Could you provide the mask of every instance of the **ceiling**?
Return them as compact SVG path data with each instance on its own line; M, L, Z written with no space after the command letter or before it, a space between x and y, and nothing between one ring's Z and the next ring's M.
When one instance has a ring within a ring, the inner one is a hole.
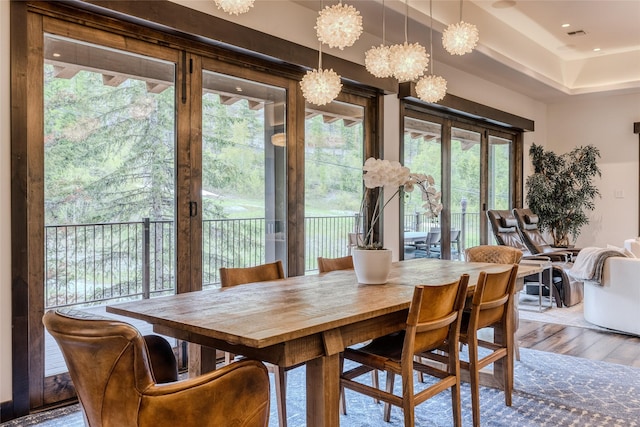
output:
M460 21L460 0L433 0L433 55L435 67L442 64L467 72L545 102L559 101L570 97L603 94L640 92L640 0L464 0L461 19L477 25L481 39L475 51L463 56L451 56L441 46L441 33L447 25ZM354 45L343 50L323 48L323 52L363 64L365 50L381 43L384 27L387 44L402 43L405 38L405 13L408 9L407 32L409 42L419 42L429 48L429 0L385 0L385 18L383 26L382 0L344 0L345 4L353 5L363 17L364 33ZM216 9L213 0L173 0L178 3L317 49L314 27L318 11L324 6L339 3L334 0L257 0L253 9L241 16L230 16ZM571 25L563 29L562 24Z

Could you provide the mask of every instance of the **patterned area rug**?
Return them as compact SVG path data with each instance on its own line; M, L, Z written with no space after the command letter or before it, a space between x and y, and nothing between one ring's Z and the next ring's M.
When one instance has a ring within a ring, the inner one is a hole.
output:
M483 426L624 426L629 427L640 426L640 369L635 368L527 349L521 349L521 361L515 363L515 387L512 407L505 407L502 391L486 388L481 388L481 414ZM356 427L403 426L402 410L393 407L391 423L387 424L382 421L383 405L374 403L371 399L346 390L348 415L340 417L340 426ZM2 424L0 426L82 427L83 421L77 405L40 413ZM449 392L444 393L416 407L416 425L423 427L436 426L448 427L452 425ZM288 372L288 426L293 427L305 426L304 368L299 368ZM463 426L472 425L470 394L469 386L464 383L461 389L463 420ZM275 404L272 404L270 426L278 425Z

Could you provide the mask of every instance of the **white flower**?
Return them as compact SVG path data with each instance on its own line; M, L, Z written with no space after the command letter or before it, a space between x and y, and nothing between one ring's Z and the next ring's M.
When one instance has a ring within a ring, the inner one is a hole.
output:
M365 218L368 209L371 209L371 222L364 238L365 248L382 248L381 244L373 242L375 226L386 206L401 189L407 192L413 191L416 185L422 192L423 207L426 211L425 215L429 218L437 217L442 210L442 204L440 203L441 193L436 190L434 178L430 175L410 173L409 168L402 166L399 162L372 158L368 158L365 162L363 168L363 178L366 189L361 206L360 218ZM395 192L383 205L381 201L381 192L377 194L374 207L367 205L369 191L386 186L395 188Z

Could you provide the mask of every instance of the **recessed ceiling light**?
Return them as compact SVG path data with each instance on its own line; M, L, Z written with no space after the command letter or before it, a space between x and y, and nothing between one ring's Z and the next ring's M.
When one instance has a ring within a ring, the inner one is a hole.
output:
M570 24L566 23L564 24L562 24L562 28L566 28L570 27Z
M593 50L594 52L598 52L601 51L601 48L594 48Z
M239 86L237 86L236 89L237 92L241 92L244 90Z
M62 55L59 53L53 53L52 56L55 57L59 57Z

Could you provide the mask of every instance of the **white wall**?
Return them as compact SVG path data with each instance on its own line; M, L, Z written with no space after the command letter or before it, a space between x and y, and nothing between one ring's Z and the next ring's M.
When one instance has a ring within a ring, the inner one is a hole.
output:
M548 148L559 154L567 152L578 146L595 145L600 151L601 157L599 164L603 176L595 180L602 197L596 200L596 209L589 213L590 224L584 227L576 242L577 247L594 246L604 247L608 244L622 246L623 240L640 235L638 227L639 173L639 138L633 131L633 122L640 122L640 94L603 97L580 97L564 103L548 105Z
M12 379L11 372L11 256L10 233L10 97L9 91L10 87L9 20L9 1L0 1L0 402L6 402L12 399L11 386Z

